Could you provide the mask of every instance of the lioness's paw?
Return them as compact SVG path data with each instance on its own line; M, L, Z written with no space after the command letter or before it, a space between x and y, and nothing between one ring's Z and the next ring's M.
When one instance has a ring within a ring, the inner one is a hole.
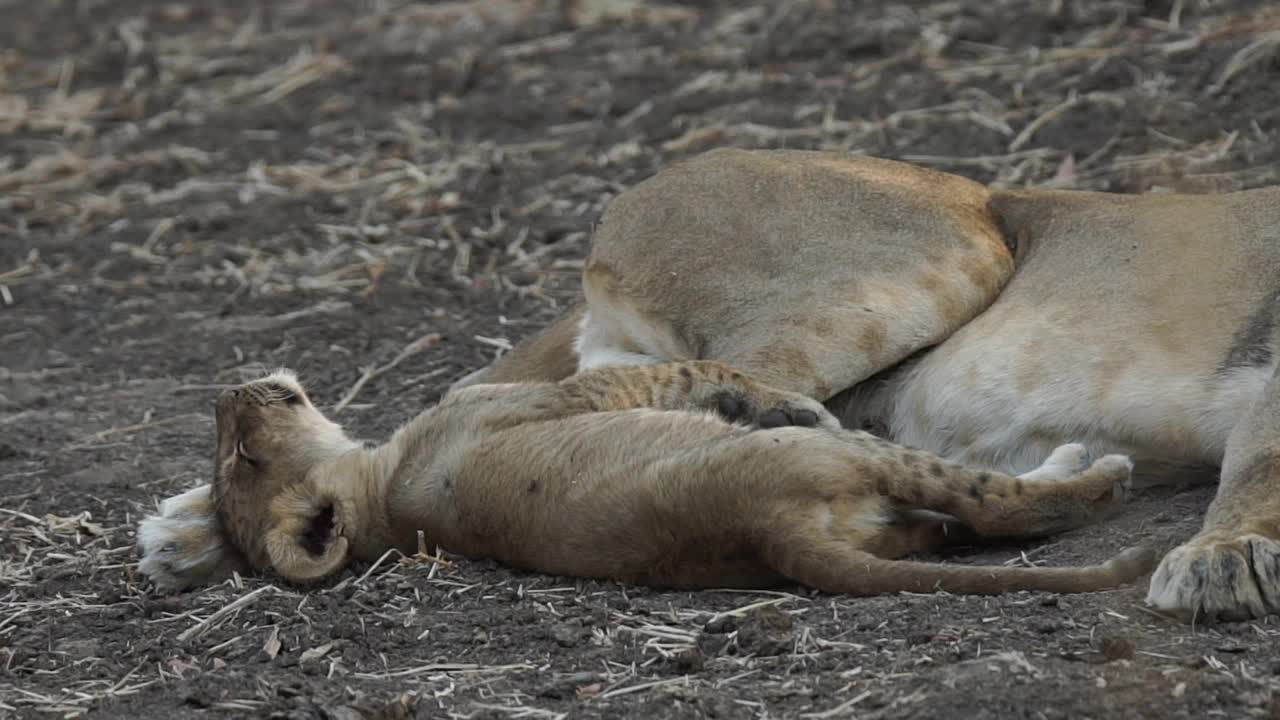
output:
M225 539L217 522L208 485L203 485L165 500L161 505L160 514L148 516L138 525L137 544L141 557L138 570L163 591L173 591L220 580L246 568L243 558Z
M1230 621L1261 617L1280 611L1280 543L1260 535L1250 534L1235 538L1197 537L1167 554L1153 575L1146 600L1149 605L1187 620L1205 621L1224 620Z
M776 398L770 398L761 402L739 393L724 392L715 396L715 410L729 422L742 422L764 428L773 428L794 426L833 429L841 429L840 421L820 403L803 395L789 393Z

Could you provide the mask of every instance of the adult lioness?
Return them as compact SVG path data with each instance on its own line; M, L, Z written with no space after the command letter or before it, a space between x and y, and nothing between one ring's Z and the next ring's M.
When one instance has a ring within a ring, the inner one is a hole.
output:
M315 408L292 374L282 371L227 392L217 403L217 465L208 490L172 499L162 516L147 519L140 528L144 571L161 580L191 579L194 568L182 564L201 555L181 546L184 515L217 516L220 533L231 542L208 557L208 567L223 572L239 567L274 571L301 583L331 575L353 557L373 560L392 548L413 553L423 532L426 542L472 558L491 558L530 570L675 588L765 587L789 580L827 591L862 594L931 589L987 594L1026 589L1078 592L1115 588L1151 570L1157 556L1149 549L1133 548L1098 566L1058 568L974 567L898 560L905 553L934 548L970 530L982 537L1027 537L1076 527L1095 519L1121 498L1133 465L1123 456L1106 456L1090 465L1080 444L1059 447L1042 467L1019 478L963 468L858 431L845 430L818 402L804 396L772 390L719 363L691 362L648 367L595 369L555 383L482 384L459 391L402 426L387 443L371 449L353 441ZM915 510L943 512L960 522L918 515Z
M585 303L466 382L554 379L581 368L698 358L725 361L775 386L825 401L847 425L880 427L888 437L961 463L1015 473L1036 465L1057 445L1075 437L1102 451L1132 454L1140 476L1198 467L1220 472L1221 484L1199 534L1166 556L1149 585L1148 602L1190 616L1236 618L1280 612L1280 383L1276 379L1280 301L1280 187L1213 195L1156 194L1136 196L1087 192L989 189L968 180L891 161L818 152L717 150L669 168L617 196L602 217L583 276Z

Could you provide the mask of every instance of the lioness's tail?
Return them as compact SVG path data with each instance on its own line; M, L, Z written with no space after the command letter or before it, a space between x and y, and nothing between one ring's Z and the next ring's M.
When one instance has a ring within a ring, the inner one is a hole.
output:
M573 346L580 323L587 309L586 302L578 302L549 326L517 343L513 349L485 367L468 375L454 383L449 392L474 384L548 381L553 383L575 374L579 358Z
M972 566L885 559L864 553L816 552L811 548L793 548L774 559L775 569L795 581L826 592L861 595L901 592L925 592L944 591L959 594L991 595L1019 591L1043 591L1061 593L1093 592L1117 588L1131 583L1154 569L1157 558L1155 551L1144 547L1128 548L1101 565L1050 568L1043 567Z

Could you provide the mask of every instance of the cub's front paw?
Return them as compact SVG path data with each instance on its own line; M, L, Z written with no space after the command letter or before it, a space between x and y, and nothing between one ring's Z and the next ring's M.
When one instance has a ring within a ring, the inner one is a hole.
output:
M1018 475L1019 479L1036 482L1057 482L1069 480L1079 475L1089 468L1090 464L1089 453L1084 445L1077 443L1069 443L1057 447L1041 465L1031 471Z
M141 557L138 570L163 591L175 591L198 585L212 583L230 576L234 572L246 572L247 564L238 551L228 543L218 524L208 485L203 485L163 501L159 514L146 517L138 527L137 544Z
M841 428L839 420L820 403L803 395L789 393L767 398L752 398L743 393L725 391L713 396L713 406L719 415L731 422L740 422L766 429L791 426L814 427L837 430Z
M1134 463L1128 456L1116 454L1102 456L1080 474L1080 478L1090 478L1099 490L1098 494L1094 496L1099 507L1103 509L1117 507L1127 502L1130 496Z
M1197 537L1167 554L1153 575L1146 600L1149 605L1187 620L1206 621L1220 620L1235 621L1261 617L1280 611L1280 543L1257 534L1247 534L1234 538L1215 536Z

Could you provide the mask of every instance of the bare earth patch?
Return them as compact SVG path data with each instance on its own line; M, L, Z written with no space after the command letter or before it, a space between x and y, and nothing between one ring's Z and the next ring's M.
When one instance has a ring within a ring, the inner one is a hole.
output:
M490 0L446 4L384 0L182 2L0 1L0 717L403 717L1178 718L1280 716L1280 622L1188 627L1145 611L1142 586L1084 597L1022 593L996 599L917 594L853 600L801 591L672 593L519 573L425 549L415 557L390 556L310 593L260 577L171 596L157 595L137 576L133 532L142 513L211 474L211 402L218 389L280 364L298 369L315 397L359 435L383 437L458 379L547 322L574 297L593 221L613 195L674 161L716 146L831 148L907 160L994 183L1128 191L1233 189L1280 182L1280 10L1268 2L1175 0L1022 3L1010 0L886 4L804 0L776 3ZM952 562L1065 564L1097 560L1136 541L1167 549L1194 533L1213 488L1148 490L1115 521L1033 545L957 555Z

